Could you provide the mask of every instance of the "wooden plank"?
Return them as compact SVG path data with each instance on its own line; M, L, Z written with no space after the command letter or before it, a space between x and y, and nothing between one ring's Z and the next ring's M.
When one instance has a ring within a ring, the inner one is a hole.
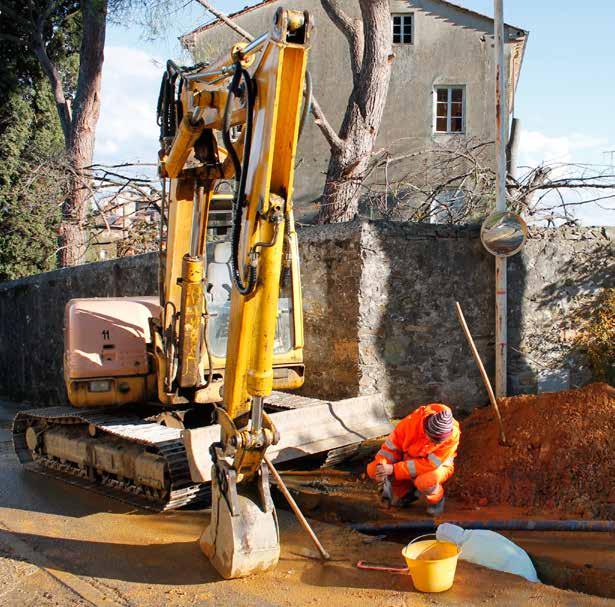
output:
M381 394L350 398L334 402L321 401L310 406L271 414L272 420L280 434L280 443L269 448L267 455L273 463L280 463L354 444L359 444L364 441L389 434L394 429L387 416ZM209 482L211 478L211 468L212 464L209 452L209 446L220 438L220 429L218 425L189 430L184 430L182 434L188 457L192 480L196 482Z

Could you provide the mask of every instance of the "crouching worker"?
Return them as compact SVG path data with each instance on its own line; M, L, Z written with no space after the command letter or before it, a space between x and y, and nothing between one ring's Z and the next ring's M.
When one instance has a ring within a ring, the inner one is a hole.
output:
M390 487L392 495L387 496L392 506L402 506L414 501L418 496L423 496L429 504L427 512L432 515L440 515L444 507L444 494L443 483L453 475L454 463L460 437L459 423L454 419L450 407L435 403L422 406L403 419L389 436L367 468L368 476L386 487Z

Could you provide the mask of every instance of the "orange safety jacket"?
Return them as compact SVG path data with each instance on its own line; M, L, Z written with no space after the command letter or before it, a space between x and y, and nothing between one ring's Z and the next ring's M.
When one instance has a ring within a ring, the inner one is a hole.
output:
M453 419L453 431L450 437L439 443L434 443L426 434L424 430L424 421L429 415L448 409L447 405L432 403L419 408L399 422L376 455L375 461L393 464L394 468L394 479L399 480L411 480L423 474L430 472L442 466L453 468L453 462L456 455L460 437L460 429L457 421Z

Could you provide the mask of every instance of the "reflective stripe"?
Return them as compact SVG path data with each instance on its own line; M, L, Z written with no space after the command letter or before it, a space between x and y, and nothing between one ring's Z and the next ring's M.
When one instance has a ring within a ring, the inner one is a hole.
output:
M393 463L399 461L399 458L392 454L387 451L381 449L381 450L378 451L377 456L382 456L386 458L389 461Z
M400 453L403 451L402 450L395 446L395 445L391 440L387 439L384 444L386 447L392 451L398 452Z
M409 473L411 477L412 478L416 477L417 472L416 471L416 465L414 461L412 460L408 460L405 462Z
M441 466L442 465L442 461L436 456L432 453L427 456L430 461L437 467Z

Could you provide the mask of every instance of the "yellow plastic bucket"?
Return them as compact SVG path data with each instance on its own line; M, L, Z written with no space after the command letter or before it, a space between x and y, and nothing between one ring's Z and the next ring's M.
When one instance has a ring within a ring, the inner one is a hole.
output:
M404 557L415 588L422 592L442 592L450 589L453 585L458 558L460 551L456 544L449 542L443 542L436 539L434 534L420 536L408 544L401 552ZM433 539L417 541L433 535Z

